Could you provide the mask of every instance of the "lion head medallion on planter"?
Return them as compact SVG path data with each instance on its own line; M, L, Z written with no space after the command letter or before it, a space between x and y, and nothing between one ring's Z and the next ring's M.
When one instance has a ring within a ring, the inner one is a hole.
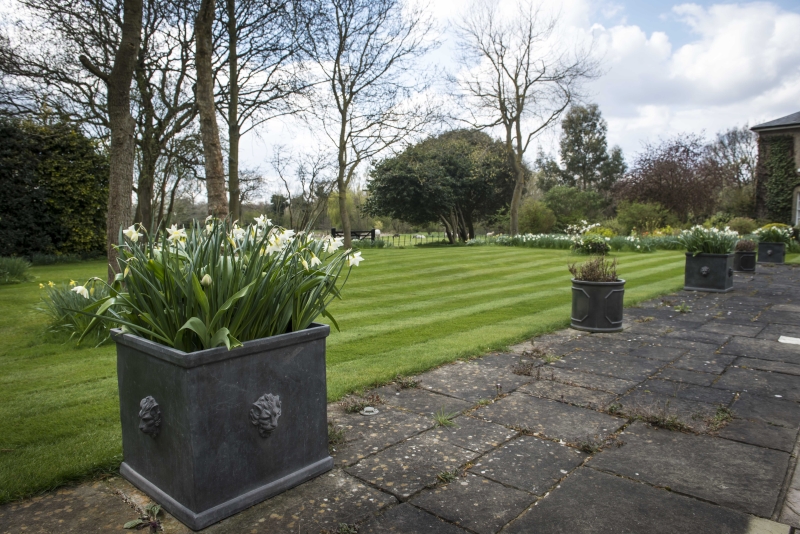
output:
M281 402L279 396L270 394L264 394L254 403L250 411L250 418L251 422L254 426L258 426L260 437L268 437L277 426L279 418L281 414Z
M140 410L138 415L140 419L139 430L153 438L157 437L160 430L161 418L161 411L159 406L155 399L151 396L147 396L140 401Z

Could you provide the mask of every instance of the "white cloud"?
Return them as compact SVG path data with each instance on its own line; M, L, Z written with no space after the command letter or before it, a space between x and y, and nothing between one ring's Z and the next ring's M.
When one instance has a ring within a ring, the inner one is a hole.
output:
M703 6L693 4L676 5L671 11L690 31L693 39L675 49L666 33L654 32L648 36L639 26L620 25L607 28L595 24L593 30L608 73L592 85L594 96L609 123L610 142L621 144L627 153L638 150L643 141L687 131L712 133L747 122L753 124L785 115L800 110L800 47L797 40L797 30L800 26L800 14L786 11L771 3L752 3Z

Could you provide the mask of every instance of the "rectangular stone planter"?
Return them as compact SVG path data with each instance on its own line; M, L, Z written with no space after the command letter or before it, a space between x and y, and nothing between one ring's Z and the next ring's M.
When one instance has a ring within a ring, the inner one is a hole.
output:
M572 302L571 327L575 329L592 332L615 332L622 331L624 298L624 288L625 280L619 280L615 282L592 282L572 279Z
M685 281L684 290L712 292L728 292L733 290L733 268L734 254L701 254L694 256L690 253L686 253L685 274Z
M758 263L777 263L781 264L784 263L786 243L762 242L758 242Z
M143 491L190 528L198 530L330 470L334 466L327 447L325 340L331 330L328 325L314 324L305 330L247 342L243 346L229 351L225 347L186 353L116 330L111 331L117 346L117 363L124 460L120 468L121 475Z
M734 259L733 266L734 272L754 272L756 269L756 251L736 251L734 254Z

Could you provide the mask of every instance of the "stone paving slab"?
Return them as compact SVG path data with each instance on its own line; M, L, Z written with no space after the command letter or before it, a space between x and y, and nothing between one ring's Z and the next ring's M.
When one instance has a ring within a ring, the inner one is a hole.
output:
M425 432L421 436L431 435L441 442L450 444L479 453L483 453L495 448L516 436L517 432L503 426L466 416L461 416L453 419L454 426L450 427L438 426Z
M473 404L467 401L443 395L419 388L411 388L399 389L394 386L386 386L375 390L381 397L386 404L401 408L423 416L431 417L439 412L450 413L459 413L471 407Z
M0 507L0 531L10 533L22 533L51 534L55 532L82 534L116 532L131 532L122 528L125 523L137 518L138 514L134 507L125 503L102 482L64 488L30 499L11 503Z
M721 324L718 322L712 322L704 325L699 328L698 331L703 332L708 332L732 336L755 337L764 329L765 325L752 326L740 324Z
M643 534L709 533L722 534L789 534L789 527L683 496L664 490L583 467L567 479L551 494L531 508L504 531L510 534L573 534L603 534L612 533Z
M513 393L490 405L480 408L474 412L475 416L510 427L526 429L531 432L548 438L575 441L584 439L588 436L600 435L604 436L615 431L625 424L625 420L589 410L546 399L537 398L523 393Z
M732 340L720 349L721 353L760 359L779 361L800 365L800 346L796 345L790 345L769 340L734 337Z
M633 423L621 436L625 443L623 447L608 450L592 459L588 465L594 468L642 481L738 510L769 518L775 509L790 457L787 453L707 436L699 436L654 429L642 423Z
M759 334L758 333L757 339L763 339L777 342L780 337L784 336L800 338L800 326L796 326L779 324L767 324Z
M483 457L472 467L469 471L509 486L541 496L571 471L582 464L587 458L586 454L571 447L530 436L522 436L509 442Z
M722 374L725 370L736 358L732 355L728 355L712 353L699 353L691 352L676 360L672 365L674 368L706 373L718 374Z
M731 336L698 330L677 330L666 334L667 338L679 339L697 342L714 345L718 347L730 340Z
M761 421L765 423L795 429L800 428L800 407L797 403L780 399L759 396L749 392L739 393L739 397L731 407L735 417L751 420Z
M620 354L597 352L587 352L581 351L566 355L560 360L556 361L552 365L559 368L572 370L624 379L624 380L639 381L643 380L655 373L665 363L643 358L639 358L625 354Z
M359 528L358 534L382 534L386 533L409 534L464 534L468 532L454 525L447 523L433 515L407 503L404 503L389 510L380 516L371 520Z
M630 355L637 357L658 360L666 362L670 362L675 360L686 353L688 349L683 349L671 347L653 346L641 347L630 352Z
M715 388L684 384L677 383L663 380L652 379L644 382L635 389L634 392L649 392L666 396L676 397L699 402L727 406L734 400L735 392L728 391Z
M605 391L611 393L620 394L624 393L638 384L638 382L634 381L599 375L590 374L577 371L555 368L549 365L548 368L542 370L542 379L555 380L570 385Z
M710 428L710 424L717 413L717 406L710 404L662 394L654 393L647 391L637 391L622 397L619 402L619 412L630 417L640 418L648 421L652 420L660 421L664 424L673 425L673 420L698 433L707 433Z
M476 453L439 440L434 435L414 436L410 439L363 460L345 471L403 500L405 500L425 487L436 483L438 474L456 469L478 456Z
M714 353L720 348L720 344L699 342L681 338L673 337L663 337L660 341L659 346L688 349L695 353Z
M755 393L760 395L777 398L782 398L793 401L800 401L800 389L797 378L791 375L753 370L749 369L729 368L712 387Z
M418 382L420 388L461 399L473 403L477 402L482 399L493 399L498 392L498 383L504 392L509 392L530 381L530 377L512 374L511 370L493 369L489 367L466 362L457 362L454 364L445 366L420 376Z
M564 384L550 380L536 380L528 384L520 387L518 391L537 397L550 399L592 409L603 411L616 400L617 396L616 394L574 386Z
M717 375L668 367L661 370L654 378L673 381L675 382L691 384L702 386L710 386L714 380L718 378Z
M764 423L759 421L752 421L736 418L719 431L717 435L723 438L759 446L788 452L792 452L797 436L797 429L793 429Z
M300 532L317 533L324 530L336 532L341 524L353 524L367 520L382 509L398 502L394 497L369 486L338 469L335 470L252 507L202 531L212 534L254 532L255 533Z
M337 447L332 454L336 464L343 466L351 465L364 458L434 426L434 419L404 412L385 405L379 405L379 415L367 417L356 414L337 413L331 418L333 422L344 430L346 443Z
M734 362L735 366L745 369L751 369L774 372L793 375L800 376L800 365L793 364L777 361L759 359L753 358L739 357Z
M411 500L414 505L428 511L441 518L480 534L493 534L499 531L502 527L520 514L537 498L526 492L511 488L477 475L469 474L445 485L422 492Z

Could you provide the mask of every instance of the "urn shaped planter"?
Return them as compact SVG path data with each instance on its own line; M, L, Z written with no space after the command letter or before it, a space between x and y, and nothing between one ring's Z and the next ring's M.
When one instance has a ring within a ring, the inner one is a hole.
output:
M754 272L756 269L756 251L736 251L734 254L733 268L734 272Z
M111 332L116 345L124 462L120 468L121 475L143 491L190 528L198 530L323 473L334 467L327 446L327 433L325 345L330 326L314 323L304 330L246 342L232 350L222 347L187 353L116 330Z
M624 290L625 279L612 282L593 282L579 280L572 278L572 301L571 328L592 332L615 332L622 331Z
M784 263L786 244L781 242L758 242L758 263L777 263L781 264Z
M728 292L733 290L733 270L734 254L711 254L703 253L696 255L686 253L684 290L712 292Z

